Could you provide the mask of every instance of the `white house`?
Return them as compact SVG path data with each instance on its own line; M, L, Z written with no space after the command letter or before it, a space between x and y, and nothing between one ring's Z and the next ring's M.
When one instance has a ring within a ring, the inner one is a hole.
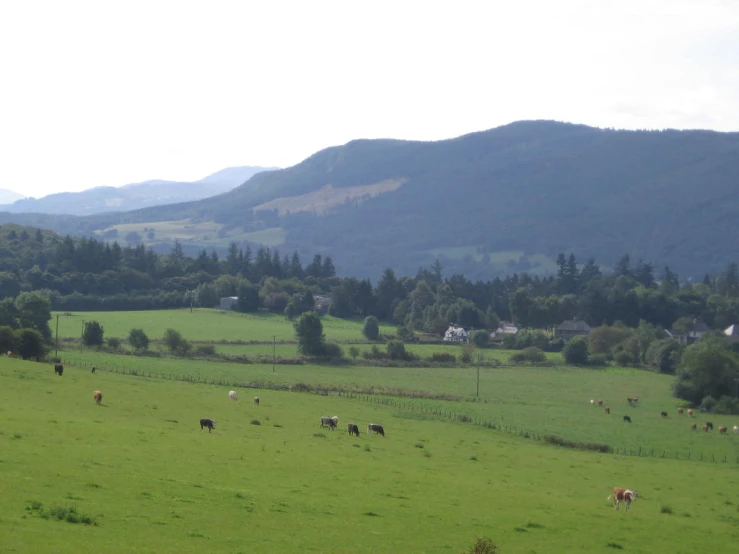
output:
M739 341L739 324L733 324L724 330L724 334L732 341Z
M463 327L451 324L445 333L443 341L448 342L469 342L469 334Z
M507 335L516 335L519 330L517 326L512 323L505 322L501 322L498 328L490 333L490 339L500 339Z
M232 297L226 297L220 298L219 308L225 310L232 310L235 308L238 301L238 297L234 296Z

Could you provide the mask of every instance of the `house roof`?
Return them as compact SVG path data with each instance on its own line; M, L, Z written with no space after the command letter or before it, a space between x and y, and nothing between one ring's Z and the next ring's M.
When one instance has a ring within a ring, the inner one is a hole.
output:
M584 321L580 320L569 320L565 321L557 327L557 330L562 331L590 331L591 327Z
M733 324L724 330L724 334L728 336L739 337L739 325L737 324Z

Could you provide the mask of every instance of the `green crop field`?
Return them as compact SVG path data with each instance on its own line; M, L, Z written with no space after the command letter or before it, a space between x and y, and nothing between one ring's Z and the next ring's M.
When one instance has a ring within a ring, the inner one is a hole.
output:
M90 312L73 312L69 316L61 312L53 312L51 322L52 334L56 333L56 323L58 314L59 329L58 334L60 339L81 337L85 321L97 321L103 326L106 338L111 337L126 339L131 328L140 328L153 340L162 338L167 327L178 331L187 339L193 341L273 341L295 341L294 324L283 316L267 313L249 314L213 309L180 309L175 310L141 311ZM336 341L363 341L362 321L341 319L330 316L323 316L322 321L327 340ZM382 325L380 329L381 333L393 333L396 328Z
M0 550L10 552L187 552L456 553L464 551L480 536L491 537L502 552L587 553L620 550L637 553L730 552L738 540L737 465L600 454L563 449L472 424L446 421L414 411L338 397L291 392L239 390L241 401L229 402L226 387L85 371L68 365L62 378L54 375L50 365L1 358L0 365ZM581 374L557 374L563 385L550 392L534 378L515 384L501 378L497 386L510 394L535 386L531 394L515 402L552 404L558 394L571 404L573 426L589 417L589 424L608 432L606 417L579 407L582 391L615 393L624 372ZM641 492L630 512L617 511L605 500L613 486L626 486ZM347 421L383 423L388 436L350 436L341 430ZM340 415L339 431L318 428L319 416ZM630 384L643 385L644 411L657 384L629 377ZM218 421L215 432L200 431L197 419L210 416ZM91 394L96 388L104 393L102 406L93 405ZM712 439L736 442L737 436L707 435ZM247 399L255 392L263 400L258 408ZM633 432L644 432L634 421ZM663 434L679 430L664 427Z

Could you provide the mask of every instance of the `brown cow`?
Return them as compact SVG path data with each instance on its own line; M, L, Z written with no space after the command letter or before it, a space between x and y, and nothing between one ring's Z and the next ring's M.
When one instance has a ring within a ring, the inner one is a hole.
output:
M94 391L93 394L93 399L95 404L99 405L101 404L103 395L100 391Z
M684 413L684 409L681 407L679 407L677 411L678 411L678 414L683 415Z
M721 434L726 434L727 432L727 427L725 426L721 426L718 428L718 432Z
M606 414L610 414L610 407L605 407L605 412Z
M626 511L630 510L630 503L638 497L638 492L618 487L613 489L613 493L606 499L609 500L613 499L614 505L616 510L618 510L620 502L623 502L626 506Z
M708 432L709 428L707 425L704 425L703 424L702 429L704 432Z
M604 404L604 400L598 400L598 405L601 406Z
M693 423L690 428L692 429L690 430L697 430L697 424Z

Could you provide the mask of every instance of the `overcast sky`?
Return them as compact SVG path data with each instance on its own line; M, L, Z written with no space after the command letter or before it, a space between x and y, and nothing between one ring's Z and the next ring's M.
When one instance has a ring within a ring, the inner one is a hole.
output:
M0 187L31 196L153 179L196 180L225 167L241 165L292 166L320 149L358 138L444 139L525 119L547 119L626 129L693 128L739 131L739 2L734 0L502 1L323 1L49 0L0 0Z

